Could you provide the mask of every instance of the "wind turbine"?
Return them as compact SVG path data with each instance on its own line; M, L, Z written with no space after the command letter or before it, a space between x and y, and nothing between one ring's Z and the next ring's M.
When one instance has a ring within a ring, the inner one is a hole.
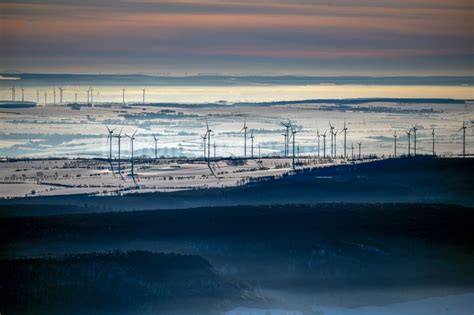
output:
M253 160L254 154L254 138L253 131L252 129L250 138L251 140L251 157Z
M21 88L22 94L22 102L24 102L24 88Z
M320 138L321 136L319 132L319 129L317 129L317 150L318 158L320 158Z
M125 104L125 88L123 88L122 91L122 102L124 106Z
M134 145L135 135L137 131L135 131L132 136L126 135L130 140L131 146L131 175L133 179L135 175L134 170Z
M39 94L40 94L39 90L36 90L36 101L38 105L39 103Z
M414 156L416 156L417 152L417 148L416 144L417 136L416 138L417 134L417 131L418 129L416 125L414 125L412 129L413 129L414 135Z
M47 92L45 92L44 95L44 106L48 105L47 104Z
M63 94L64 88L60 87L59 86L60 96L60 104L64 103L63 102Z
M247 152L247 130L248 128L246 124L246 122L244 119L244 125L242 129L241 128L240 132L244 131L244 158L248 157L247 156L246 154Z
M458 130L458 132L462 130L463 132L463 146L462 155L464 159L466 155L465 144L466 131L467 127L464 120L463 121L462 127Z
M261 145L262 144L258 143L258 158L259 156L258 162L261 163Z
M361 148L362 142L359 142L358 145L359 152L358 153L358 158L360 161L361 157Z
M436 156L435 149L435 130L436 129L432 128L432 155L435 156Z
M207 130L206 132L203 136L202 134L201 137L203 140L203 157L205 161L206 159L206 144L207 134Z
M16 101L16 89L14 85L11 89L12 93L12 100L13 102Z
M121 138L123 138L122 131L124 129L121 129L119 133L116 137L118 138L118 173L121 174Z
M143 105L145 105L145 88L143 88Z
M155 134L153 134L154 144L154 149L155 157L155 161L157 158L157 143L158 139Z
M337 155L336 151L337 145L337 140L338 130L334 130L334 156L336 159Z
M90 101L92 107L93 105L93 89L91 85L90 90Z
M408 137L408 156L411 156L411 141L410 143L411 138L411 134L412 130L410 128L407 132L406 130L406 133Z
M214 161L216 161L216 144L214 140L213 147L214 151L212 152L214 153L213 156Z
M56 88L53 88L53 105L56 105Z
M351 159L354 160L354 145L355 144L351 143Z
M113 173L112 158L112 143L113 133L115 129L110 129L106 124L106 126L108 133L108 137L107 141L109 142L109 160Z
M344 158L346 158L347 157L346 152L346 140L347 132L348 128L346 127L346 123L344 120L344 126L342 130L340 131L343 132L344 132Z
M397 139L398 137L396 131L394 133L394 157L398 156L397 155Z
M291 127L290 125L291 130L292 144L293 148L292 153L292 164L294 170L295 168L295 139L297 131L298 130L293 129L292 125Z
M334 138L334 125L333 125L329 122L330 129L331 139L331 156L334 156L333 152Z
M209 126L208 122L206 121L207 130L208 144L208 164L209 164L211 160L210 155L211 157L211 135L212 131Z
M282 122L280 123L286 130L284 135L285 139L285 157L287 157L289 153L289 136L290 138L289 132L291 124L291 122L289 121L287 122Z
M323 141L323 157L325 160L326 156L326 141L327 131L325 131L323 135L322 133Z

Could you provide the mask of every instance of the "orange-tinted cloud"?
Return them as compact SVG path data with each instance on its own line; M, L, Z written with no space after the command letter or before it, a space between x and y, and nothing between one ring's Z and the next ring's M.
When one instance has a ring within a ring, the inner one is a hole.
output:
M468 60L473 53L472 43L474 39L472 23L474 15L471 1L463 0L444 1L438 0L389 0L385 1L365 0L355 2L347 0L321 1L244 1L213 0L149 1L143 0L118 2L109 0L99 0L95 2L67 1L40 1L0 2L0 34L3 46L0 50L0 56L4 60L17 60L16 64L21 64L21 58L36 58L44 54L45 58L52 55L68 57L72 54L76 57L93 58L94 53L99 59L110 53L112 57L130 58L130 64L143 57L178 55L214 56L264 57L294 59L294 63L299 63L301 59L339 59L401 58L405 61L422 57L438 58L435 62L444 64L459 63L458 56Z

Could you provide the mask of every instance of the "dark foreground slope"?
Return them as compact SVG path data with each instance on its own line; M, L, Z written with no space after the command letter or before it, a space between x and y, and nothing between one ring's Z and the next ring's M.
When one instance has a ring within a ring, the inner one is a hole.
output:
M207 260L221 277L234 279L240 283L246 283L262 296L261 300L250 299L252 305L285 307L308 312L311 302L350 306L384 304L430 296L474 291L474 243L471 236L474 226L474 213L471 208L450 205L410 204L316 204L314 205L221 207L166 211L137 211L118 213L106 213L7 218L0 219L0 236L6 245L1 252L4 257L27 255L61 255L65 253L138 249L143 250L198 255ZM227 287L223 286L219 301L229 303ZM247 305L249 301L230 299L232 306ZM178 294L174 304L179 309L186 300ZM187 275L174 273L177 282L186 281ZM209 304L212 311L216 309L215 304ZM214 280L215 275L207 273Z
M59 257L0 260L1 280L1 290L0 307L5 314L78 314L92 312L108 312L133 313L145 312L160 313L175 309L182 303L187 304L186 310L196 309L210 314L243 300L242 296L250 297L243 285L228 280L217 274L208 262L200 257L134 251L100 254L96 253Z
M474 206L474 158L437 158L418 156L418 157L391 159L365 163L341 165L310 170L298 171L294 174L275 179L260 179L239 187L207 189L160 193L132 194L120 196L90 196L84 195L54 196L0 200L0 216L35 215L94 212L189 208L196 207L245 205L298 204L304 203L355 202L368 203L391 202L441 203Z

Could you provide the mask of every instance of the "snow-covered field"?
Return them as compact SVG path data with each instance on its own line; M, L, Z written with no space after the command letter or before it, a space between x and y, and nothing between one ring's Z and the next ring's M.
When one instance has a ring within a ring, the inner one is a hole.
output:
M293 149L293 138L289 144L287 158L279 158L285 155L285 127L281 124L290 120L296 131L294 145L295 155L312 166L321 164L312 159L331 154L330 122L338 132L334 142L339 163L344 160L344 123L347 128L346 157L358 157L360 142L361 155L389 156L394 154L394 133L397 133L397 155L406 154L408 150L408 138L406 131L417 125L417 154L432 154L432 127L435 131L435 150L437 155L459 155L462 151L462 133L460 129L464 119L470 128L474 111L474 104L393 103L372 103L344 106L333 104L290 104L274 106L251 105L239 106L220 104L211 107L198 105L182 106L178 104L166 106L123 106L119 104L101 104L94 107L81 107L79 111L65 106L0 109L0 156L40 158L55 157L109 159L110 144L106 126L114 130L112 141L113 172L105 160L73 161L65 159L58 161L44 160L2 163L0 171L0 197L81 193L104 194L135 191L139 187L140 191L169 191L194 188L235 186L252 177L278 176L291 170L291 156ZM134 155L137 159L135 182L130 175L131 140L125 136L135 133ZM466 130L466 153L473 153L474 127ZM245 155L245 143L247 159L244 165L220 158L239 158ZM211 131L211 143L204 146L203 137L207 130L207 122ZM221 161L211 163L210 169L202 159L204 154ZM119 157L121 160L122 175L117 173ZM411 154L414 148L413 131L411 137ZM243 130L244 122L247 128L247 142ZM119 140L116 136L121 132L119 156ZM323 161L327 166L334 161ZM155 142L153 136L157 138L155 159ZM259 155L263 162L257 163Z
M296 153L317 155L318 149L317 132L326 133L326 152L330 153L329 121L339 132L336 138L336 154L342 154L344 150L343 133L340 133L346 121L347 132L346 151L349 156L353 145L356 155L361 141L362 154L394 154L394 133L397 132L397 154L407 153L408 139L406 132L416 124L417 128L417 153L432 154L432 128L435 128L435 149L437 154L459 154L462 150L462 134L459 130L464 118L470 124L474 111L474 104L386 103L368 103L343 107L332 104L294 104L279 106L242 106L238 107L222 105L215 107L192 106L187 107L121 106L82 108L78 110L60 106L54 106L18 109L0 109L0 156L17 157L108 157L109 151L106 125L115 130L114 136L121 130L123 135L137 132L134 147L135 156L155 156L153 135L157 136L157 155L169 157L202 157L204 148L202 136L206 133L206 121L212 130L211 141L211 156L226 157L244 155L244 135L241 131L245 121L248 127L247 140L247 156L251 155L251 135L253 131L254 157L260 152L262 156L282 155L285 150L283 133L287 130L280 124L290 119L297 131L295 145ZM124 136L121 140L121 157L130 157L130 140ZM469 128L466 139L468 153L473 152L474 128ZM118 138L113 138L113 156L118 157ZM323 136L318 144L321 156L323 149Z
M292 171L290 158L262 158L264 159L232 160L221 159L208 164L203 160L187 159L179 160L175 159L145 160L136 160L134 168L135 175L132 179L130 161L121 161L121 176L118 172L118 161L113 162L113 173L110 165L107 161L90 159L76 160L61 159L55 160L25 160L1 162L0 175L0 198L11 197L79 194L86 193L103 195L112 194L121 194L135 192L169 191L184 190L196 188L225 187L241 185L251 178L266 177L276 177ZM342 159L334 160L325 160L302 158L298 161L306 164L299 167L322 167L346 162Z

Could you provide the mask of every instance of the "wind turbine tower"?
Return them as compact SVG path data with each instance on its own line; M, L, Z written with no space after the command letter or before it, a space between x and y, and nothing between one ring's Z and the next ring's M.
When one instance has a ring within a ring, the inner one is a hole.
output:
M342 130L344 133L344 158L347 158L346 151L346 142L347 132L348 128L346 127L346 123L344 120L344 128Z
M24 102L24 88L21 88L22 94L22 102Z
M319 132L319 129L317 129L317 150L318 158L320 158L320 138L321 136Z
M110 129L106 124L106 126L108 133L108 139L107 139L109 143L109 160L113 173L112 158L112 145L113 133L115 129Z
M396 131L394 133L394 157L397 157L397 139L398 137Z
M414 156L416 156L417 152L417 142L416 144L417 138L417 131L418 129L416 125L413 126L414 138Z
M337 143L337 139L336 141L337 137L336 139L338 133L337 130L334 130L334 156L336 159L337 155L336 151Z
M435 156L436 156L435 149L435 130L436 129L432 128L432 155Z
M60 96L60 104L64 103L63 102L63 94L64 88L60 87L59 86Z
M143 97L142 102L143 100L143 105L145 105L145 88L143 88Z
M351 159L354 160L354 145L355 144L351 143Z
M285 134L283 134L285 139L285 157L288 157L289 151L289 142L290 136L289 132L290 128L290 121L286 122L281 122L280 124L285 127Z
M134 143L136 131L135 131L132 136L126 135L130 140L131 146L131 175L133 179L135 175L134 168Z
M44 95L44 106L48 105L47 104L47 92L45 92Z
M361 148L362 142L359 142L358 145L358 159L360 160L362 155L361 154Z
M56 105L56 88L53 88L53 105Z
M331 156L334 156L334 152L333 148L334 142L334 125L333 125L329 122L330 129L331 141Z
M323 157L325 160L326 156L326 141L327 131L325 131L323 135L322 133L323 141Z
M292 128L294 127L291 127L292 137L292 144L293 148L292 153L293 153L292 156L292 164L294 170L295 168L295 139L297 131Z
M118 173L121 174L121 138L125 137L122 135L122 131L121 129L119 133L116 137L118 138Z
M466 155L466 149L465 151L466 146L465 145L466 131L467 127L464 120L463 119L463 124L461 128L460 128L458 132L462 130L463 132L463 142L462 155L464 159Z
M212 131L209 126L208 122L206 121L207 130L208 152L208 164L209 164L211 160L210 155L211 157L211 135Z
M14 85L11 89L12 93L12 101L15 102L16 98L16 89Z
M125 88L123 88L122 91L122 102L124 106L125 104Z
M248 157L247 156L247 130L248 128L246 124L246 121L244 121L244 125L242 129L241 128L240 132L244 131L244 158Z
M155 160L157 160L157 145L158 137L157 139L156 135L153 135L154 143L154 150Z
M411 134L412 130L410 128L407 132L406 130L406 133L408 137L408 156L411 156Z
M251 140L251 157L253 160L254 154L254 138L253 131L252 129L250 138Z

